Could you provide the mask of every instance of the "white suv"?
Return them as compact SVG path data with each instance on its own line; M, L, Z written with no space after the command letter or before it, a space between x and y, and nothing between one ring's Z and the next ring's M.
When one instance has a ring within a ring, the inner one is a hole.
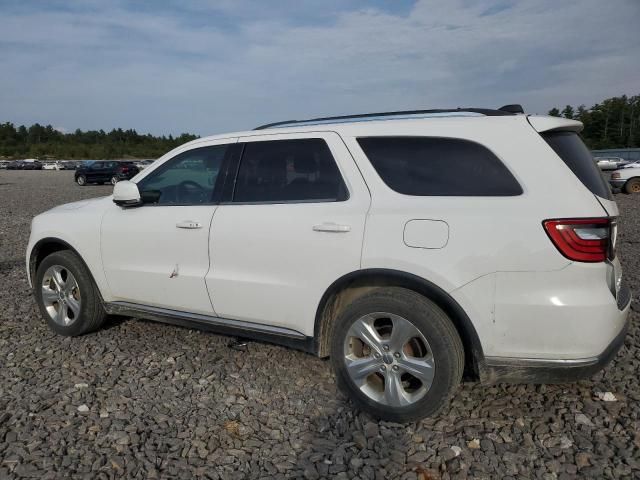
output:
M394 421L408 421L436 413L454 393L460 380L544 382L563 381L589 376L607 363L624 342L630 299L615 252L617 206L578 134L581 123L561 118L516 114L513 107L499 110L472 109L400 112L284 122L249 131L199 139L171 151L131 180L117 183L112 197L80 201L55 208L34 218L27 253L28 272L41 313L53 330L63 335L79 335L98 329L108 314L135 316L287 345L330 359L340 387L360 407L377 416Z

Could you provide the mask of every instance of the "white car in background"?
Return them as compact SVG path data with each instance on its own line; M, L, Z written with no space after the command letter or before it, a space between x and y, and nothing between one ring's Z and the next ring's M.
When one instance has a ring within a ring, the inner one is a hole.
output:
M622 167L628 163L627 161L621 158L617 157L595 157L594 159L599 169L604 171L607 170L615 170Z
M640 166L640 160L636 160L621 167L619 168L639 168Z
M640 163L636 162L636 164L629 165L630 168L622 168L612 173L609 183L612 187L620 189L627 193L640 193Z
M44 163L42 168L44 169L42 170L61 170L63 169L61 164L57 161L55 162Z
M113 195L59 206L34 218L26 256L28 277L43 318L59 335L76 336L98 330L108 314L128 315L277 343L330 358L338 385L360 408L380 418L403 423L436 413L451 399L463 377L482 381L563 382L591 376L609 362L624 343L631 298L616 252L618 206L579 135L582 123L564 118L524 115L518 105L496 110L466 109L395 112L281 122L246 131L198 139L178 147L132 178L115 183Z

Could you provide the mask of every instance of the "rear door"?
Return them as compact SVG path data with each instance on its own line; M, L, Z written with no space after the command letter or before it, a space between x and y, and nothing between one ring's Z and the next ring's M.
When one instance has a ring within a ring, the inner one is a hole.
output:
M240 139L243 149L234 188L217 210L213 220L210 238L211 268L207 276L207 285L216 313L222 317L293 329L308 336L313 335L315 314L323 294L334 281L344 275L359 269L365 221L370 202L369 192L347 149L337 134L328 132L308 134L286 134L260 135Z

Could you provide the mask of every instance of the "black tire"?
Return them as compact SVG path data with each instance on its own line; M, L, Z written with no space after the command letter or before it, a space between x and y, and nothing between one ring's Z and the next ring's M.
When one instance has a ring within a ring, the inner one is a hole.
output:
M640 177L636 177L629 180L625 183L624 188L625 192L629 194L636 193L640 193Z
M34 295L42 315L51 329L62 336L79 336L99 329L104 322L107 316L102 304L101 297L88 269L76 254L68 250L63 250L51 254L44 259L38 267L33 284ZM47 311L42 296L42 290L43 278L47 270L53 265L58 265L70 270L77 282L81 293L80 312L77 318L68 326L60 325L53 320Z
M76 183L81 186L85 186L87 185L87 181L85 176L83 175L79 175L76 179Z
M331 341L331 361L339 388L361 409L380 419L401 423L415 421L422 418L435 415L447 404L461 381L464 365L464 348L455 327L445 313L433 302L421 295L407 289L396 287L385 287L376 289L356 299L341 312L334 325ZM353 381L347 371L344 352L344 343L351 326L357 319L375 312L385 312L397 315L407 320L415 326L428 342L435 365L435 371L432 384L423 397L408 405L399 407L391 406L376 401L365 394Z

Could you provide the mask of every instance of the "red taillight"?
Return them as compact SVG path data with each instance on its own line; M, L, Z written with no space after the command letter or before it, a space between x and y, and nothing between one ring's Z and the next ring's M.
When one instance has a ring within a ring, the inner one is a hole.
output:
M544 228L552 241L562 255L571 260L583 262L601 262L615 257L615 247L616 225L615 220L608 218L583 218L581 219L566 219L548 220L543 222Z

